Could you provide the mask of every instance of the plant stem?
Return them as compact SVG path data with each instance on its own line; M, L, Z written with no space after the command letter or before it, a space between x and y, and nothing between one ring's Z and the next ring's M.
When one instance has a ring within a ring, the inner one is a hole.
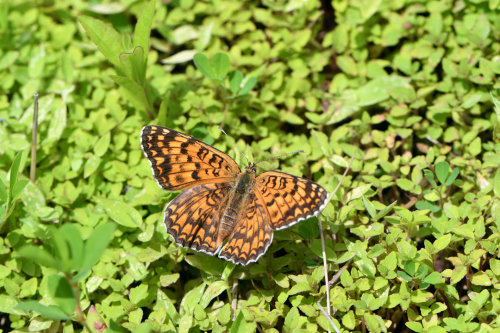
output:
M33 183L35 182L36 172L36 166L37 146L37 142L38 120L38 93L34 93L34 112L33 117L32 138L32 142L31 163L30 178Z
M318 212L317 216L320 230L320 236L322 248L323 261L325 280L326 293L327 301L327 312L329 316L331 313L330 309L331 307L330 303L329 286L328 272L325 245L321 220L321 212Z

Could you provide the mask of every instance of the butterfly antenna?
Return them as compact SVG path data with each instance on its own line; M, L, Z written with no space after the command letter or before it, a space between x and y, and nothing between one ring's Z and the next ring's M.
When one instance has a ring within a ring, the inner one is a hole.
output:
M249 165L250 163L247 157L236 145L227 134L220 126L217 126L218 129L223 132L234 146L245 158L247 161Z
M259 161L253 164L255 165L262 162L271 160L285 156L290 154L299 153L303 153L306 151L302 150L298 150L298 151L291 152L277 156L272 157L264 160Z

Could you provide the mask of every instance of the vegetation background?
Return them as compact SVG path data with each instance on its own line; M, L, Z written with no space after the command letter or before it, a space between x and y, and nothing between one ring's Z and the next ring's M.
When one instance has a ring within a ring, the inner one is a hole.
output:
M4 331L25 332L125 331L148 332L326 332L499 332L500 294L499 226L500 220L500 151L499 138L500 104L496 99L500 69L500 0L369 0L157 1L9 0L0 2L0 326ZM302 148L307 152L260 165L259 172L276 169L315 180L332 194L353 156L353 163L321 218L325 238L327 267L332 284L326 287L317 217L276 233L273 245L258 263L243 267L180 248L171 243L162 224L163 207L177 194L159 190L138 142L142 126L156 123L193 135L243 161L217 129L221 124L250 158L259 159ZM34 179L28 177L32 159L33 93L40 94ZM329 289L334 328L323 313Z

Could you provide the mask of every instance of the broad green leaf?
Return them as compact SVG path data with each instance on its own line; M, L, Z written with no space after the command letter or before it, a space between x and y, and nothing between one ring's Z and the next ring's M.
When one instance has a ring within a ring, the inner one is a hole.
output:
M147 61L147 56L149 52L149 42L151 31L151 27L154 15L156 0L151 0L145 8L139 17L136 24L134 32L134 37L133 42L134 48L138 47L142 47L144 57L143 58L143 69L146 65Z
M445 186L449 186L454 182L456 178L459 174L459 169L457 168L455 168L452 172L450 176L448 178L445 183Z
M203 75L210 79L214 79L217 78L209 59L204 55L200 53L198 53L194 55L193 60L197 68L197 69L201 71Z
M151 326L148 322L144 322L136 328L133 332L136 333L147 333L151 332Z
M97 19L87 16L81 15L77 17L89 36L109 61L126 73L126 69L121 64L119 57L121 53L126 51L123 47L119 33L111 26Z
M134 228L141 227L143 222L142 217L137 210L133 207L121 201L110 199L98 197L94 197L95 201L104 208L109 217L119 224L127 227Z
M255 77L248 77L246 81L241 89L238 93L238 96L242 96L247 94L248 93L255 87L257 80Z
M97 170L100 165L102 159L95 155L91 155L90 158L88 158L85 164L83 177L86 178L87 178L91 175Z
M449 173L449 164L446 162L440 162L436 164L435 169L436 175L441 184L445 184L447 178Z
M435 240L433 244L435 250L433 254L439 252L447 247L451 240L451 234L448 234L444 235Z
M240 310L237 315L236 318L231 327L230 333L246 333L248 332L247 325L246 321L241 310Z
M137 83L129 78L115 75L111 75L108 77L116 83L129 92L129 93L135 100L137 102L144 107L145 110L149 110L149 102L145 93L145 90Z
M18 297L4 295L0 295L0 312L18 315L27 315L27 311L24 310L16 307L20 303Z
M94 147L94 152L95 156L100 157L102 157L106 152L107 151L110 144L111 138L111 133L107 132L99 138Z
M73 223L65 223L60 229L60 231L63 235L69 247L70 252L70 256L73 262L73 269L77 270L80 269L83 262L83 254L84 244L80 233Z
M97 262L108 245L113 237L114 232L116 228L116 225L112 223L106 223L98 226L93 232L87 240L85 244L84 253L83 263L82 268L83 272L87 271Z
M227 75L229 71L230 65L230 61L229 56L225 53L216 53L212 58L212 66L214 70L216 77L220 80L224 80L224 79Z
M229 76L229 81L230 89L233 94L236 94L239 90L240 89L243 78L243 73L237 70L233 71L232 71Z
M438 272L434 272L430 274L424 279L424 282L431 284L435 284L440 282L442 278L440 273Z
M39 303L35 301L28 301L19 304L14 307L14 309L19 310L23 310L34 311L38 312L44 316L51 319L58 320L69 320L70 318L60 307L54 306L46 306Z
M48 285L49 293L52 298L57 305L67 314L71 314L75 311L76 301L71 287L67 280L63 277L56 274L54 274L49 277L48 281Z
M34 246L28 245L23 247L17 252L19 257L25 258L30 260L38 264L51 268L58 270L61 268L60 265L50 253L38 246Z
M64 264L66 264L70 257L70 254L67 242L61 231L56 228L53 226L49 226L48 230L51 237L51 243L55 250L55 254L59 261L63 263Z
M26 179L21 179L15 183L14 187L12 190L12 201L15 201L21 194L21 193L28 184L30 181Z
M137 47L130 53L121 53L119 57L121 62L123 66L131 76L130 78L135 81L138 85L144 88L146 83L145 78L145 73L146 69L145 64L143 61L144 55L144 51L142 47Z
M200 300L199 305L204 309L208 306L213 299L218 296L222 293L229 288L227 282L223 281L215 281L208 286Z

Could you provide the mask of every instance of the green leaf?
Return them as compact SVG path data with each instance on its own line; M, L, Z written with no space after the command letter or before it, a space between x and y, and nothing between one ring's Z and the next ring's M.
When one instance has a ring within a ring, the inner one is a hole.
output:
M147 63L147 56L149 52L149 42L151 31L151 27L154 15L156 0L151 0L145 8L142 13L139 17L136 24L134 32L134 37L133 42L134 48L138 47L142 47L144 57L143 62L143 67L145 67Z
M423 171L426 178L433 187L437 187L437 184L436 184L434 175L432 171L427 169L424 169Z
M419 322L406 322L405 325L413 331L416 332L422 332L423 330L422 324Z
M60 264L56 261L52 255L42 248L38 246L37 247L29 245L26 246L17 251L18 256L24 258L28 259L35 263L51 268L58 270L60 269Z
M0 178L0 201L7 202L8 198L8 194L5 186L2 180Z
M445 183L445 186L450 186L455 180L459 174L459 169L457 168L455 168L452 172L450 176L448 178Z
M144 51L142 47L137 47L130 53L121 53L119 57L121 62L123 66L131 76L130 78L143 88L144 88L146 84L145 77L146 69L145 64L143 61L144 55Z
M16 200L24 189L28 184L30 181L26 179L21 179L15 183L14 187L12 190L12 202Z
M49 293L52 298L57 305L67 314L71 314L75 311L75 307L77 303L74 296L71 286L65 278L56 274L54 274L49 277L48 281L48 285Z
M329 144L327 135L324 133L313 129L312 131L311 129L311 135L314 139L317 145L320 149L325 157L330 157L333 155L333 151L330 145Z
M142 217L137 210L133 207L121 201L110 199L98 197L94 197L95 201L102 206L109 217L119 224L127 227L134 228L141 227L143 222Z
M425 283L434 284L436 284L440 282L442 278L440 273L438 272L433 272L427 276L424 280Z
M216 75L216 77L220 80L224 80L224 79L227 75L229 71L230 65L230 61L229 56L225 53L216 53L212 58L212 66Z
M98 226L93 232L87 240L85 244L84 255L82 269L83 272L87 271L97 262L108 245L113 237L114 232L116 228L116 225L112 223L106 223Z
M231 327L230 333L248 333L247 324L243 315L241 309L236 317L236 318Z
M94 152L95 156L100 157L102 157L107 151L110 144L111 138L111 133L107 132L99 138L94 147Z
M247 94L248 93L253 89L256 84L257 80L255 77L249 77L242 88L241 89L238 93L238 96L242 96Z
M21 310L35 311L39 313L48 318L56 320L69 320L70 318L60 307L54 306L45 306L35 301L27 301L16 305L14 309Z
M411 282L412 281L412 277L411 277L407 274L405 272L399 271L398 270L397 275L408 282Z
M388 206L383 209L377 214L373 218L373 222L375 222L379 220L381 218L388 214L397 203L397 200L396 200Z
M130 75L122 65L119 57L121 53L126 51L123 47L122 40L119 33L111 26L97 19L88 16L80 15L78 19L90 37L109 61L119 68L128 75Z
M162 100L157 118L157 123L158 125L166 127L167 125L167 120L168 104L170 100L170 98L171 92L169 91L167 92L166 92Z
M73 262L73 269L77 270L80 269L83 262L83 254L84 244L80 233L73 223L65 223L60 229L60 231L64 236L68 245L69 245L70 255Z
M439 252L445 249L449 244L451 240L451 234L447 234L445 235L444 235L435 240L433 244L434 248L434 252L432 254L438 253Z
M412 260L408 260L405 262L404 269L410 276L414 276L415 274L415 262Z
M68 245L66 242L66 240L61 231L57 229L53 226L49 226L48 231L49 229L49 233L51 236L51 243L53 246L55 250L55 254L61 263L66 264L69 258L69 250Z
M232 71L229 76L229 81L230 89L233 94L236 94L238 91L240 89L243 78L243 73L237 70L233 71Z
M15 183L16 184L18 176L18 173L20 166L22 155L22 151L21 151L16 154L16 155L13 161L10 171L10 197L12 198L14 197L13 193Z
M441 184L443 184L445 183L449 173L449 164L446 162L443 161L436 164L435 169L436 175Z
M95 155L91 155L90 158L88 158L85 164L83 177L86 178L87 178L91 175L97 170L100 165L102 159Z
M133 332L136 333L147 333L151 332L151 327L149 323L148 322L144 322L136 328Z
M374 206L370 201L365 198L364 194L363 193L362 197L364 205L366 209L372 218L374 218L376 215L376 211Z
M204 55L200 53L198 53L194 55L193 60L198 70L200 70L204 76L210 79L214 79L217 78L209 59Z
M143 106L145 110L149 110L149 102L145 93L145 90L137 83L130 78L114 75L110 75L109 78L126 90L134 99L137 102L142 106Z
M495 175L494 182L494 193L497 198L500 198L500 168L498 168ZM0 186L1 188L1 184ZM5 199L4 201L6 201Z

